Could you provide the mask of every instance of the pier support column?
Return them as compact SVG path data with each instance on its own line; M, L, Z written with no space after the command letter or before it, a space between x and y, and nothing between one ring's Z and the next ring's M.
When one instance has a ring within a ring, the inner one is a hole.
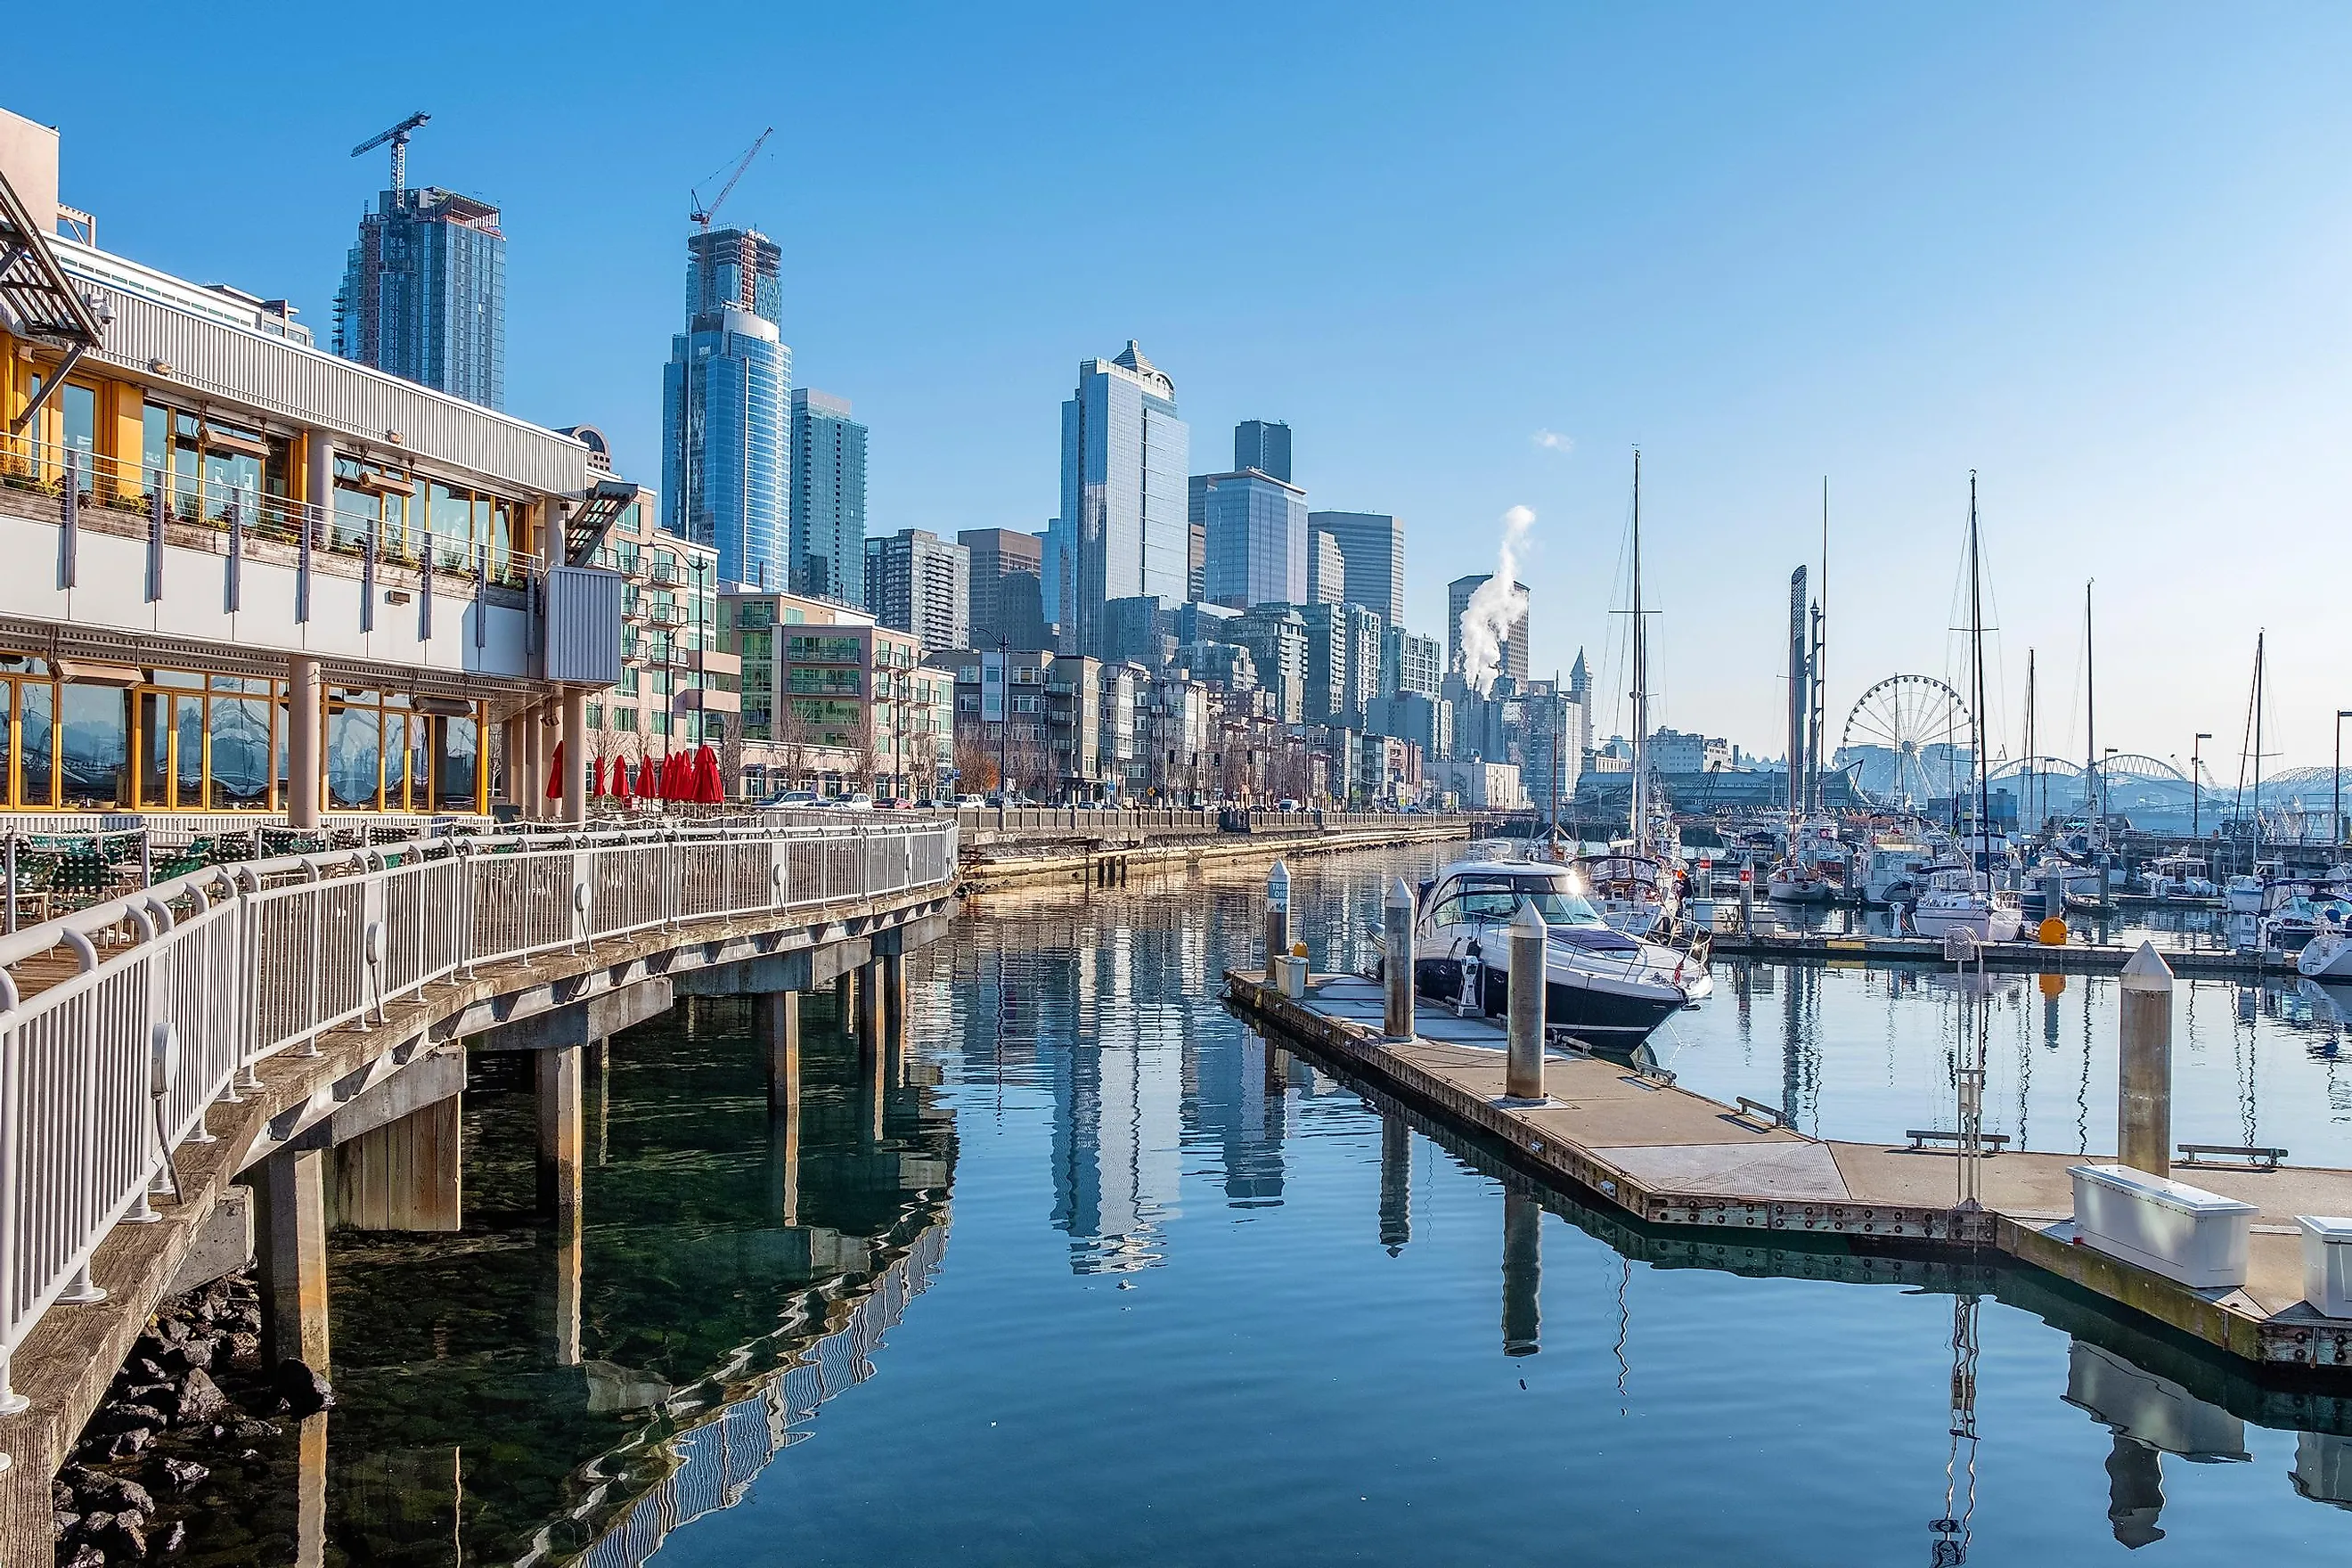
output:
M835 1024L845 1036L855 1031L852 1004L855 986L855 969L845 969L834 979L832 991Z
M1379 1240L1393 1258L1411 1239L1410 1200L1410 1130L1401 1111L1389 1110L1382 1117L1380 1159Z
M1291 945L1289 915L1290 895L1290 875L1285 863L1278 858L1268 875L1266 905L1265 913L1265 983L1270 986L1277 984L1276 961L1288 953Z
M554 1219L560 1230L568 1223L576 1223L583 1205L583 1047L572 1046L541 1049L534 1053L538 1110L537 1171L539 1212Z
M256 1227L257 1274L261 1299L264 1359L272 1365L294 1359L325 1376L331 1355L327 1296L325 1195L326 1151L286 1149L262 1161L254 1187L259 1208Z
M324 1568L328 1529L328 1471L330 1412L321 1410L302 1418L299 1427L299 1464L297 1499L297 1552L294 1568Z
M797 1115L801 1091L801 1074L799 994L793 990L758 994L753 1000L753 1035L765 1061L769 1107L772 1112Z
M1504 1352L1511 1356L1533 1355L1539 1351L1540 1226L1543 1208L1534 1196L1517 1191L1505 1192L1502 1270L1504 1279L1502 1324Z
M520 714L508 716L500 724L501 787L504 797L520 812L523 795L521 773L524 725Z
M907 996L904 955L897 952L880 957L882 981L881 1018L887 1065L885 1081L891 1087L903 1087L906 1076L907 1047Z
M1384 997L1384 1036L1391 1041L1410 1041L1415 1035L1412 939L1413 899L1402 878L1393 879L1384 901L1382 929Z
M1532 902L1523 900L1508 929L1509 980L1507 994L1506 1097L1517 1100L1540 1100L1545 1098L1544 1033L1548 940L1547 926Z
M2119 1089L2119 1163L2161 1177L2170 1174L2170 1135L2171 1040L2173 973L2150 942L2144 942L2121 973L2118 1055Z
M295 656L288 659L288 771L284 805L289 828L315 829L320 826L322 783L321 755L322 689L319 659L311 657Z
M878 1055L883 1043L881 1033L882 993L882 964L880 960L870 960L860 969L856 982L856 1007L861 1058L867 1054Z
M587 820L588 753L585 689L572 687L565 689L562 700L562 777L561 786L563 821L568 824L582 824Z

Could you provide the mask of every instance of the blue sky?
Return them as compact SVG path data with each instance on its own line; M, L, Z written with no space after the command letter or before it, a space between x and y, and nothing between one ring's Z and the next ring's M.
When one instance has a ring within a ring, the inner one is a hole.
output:
M2352 567L2347 94L2352 10L2338 6L1704 6L557 7L410 5L320 30L315 10L240 6L234 32L267 49L120 51L53 7L33 25L0 102L63 129L65 199L97 211L107 247L190 277L290 296L324 334L350 233L383 170L349 147L422 107L411 175L500 201L509 236L509 407L529 418L605 426L626 468L655 478L659 368L679 314L687 191L772 123L779 131L725 211L781 240L795 381L849 396L873 430L869 528L1042 527L1055 504L1058 405L1080 361L1137 340L1175 380L1200 472L1224 466L1235 419L1288 419L1311 501L1407 520L1411 624L1442 633L1445 580L1489 565L1506 508L1535 509L1532 656L1548 671L1589 645L1611 676L1632 447L1641 444L1661 720L1778 753L1787 571L1816 552L1822 476L1832 492L1831 705L1839 715L1880 675L1960 673L1954 606L1969 468L1979 469L1998 620L1994 744L2017 749L2026 647L2042 656L2042 750L2078 754L2081 589L2098 578L2101 743L2184 758L2194 729L2232 779L2255 628L2270 628L2279 764L2326 760L2335 709L2352 706L2341 606ZM186 12L159 10L104 37L186 34Z

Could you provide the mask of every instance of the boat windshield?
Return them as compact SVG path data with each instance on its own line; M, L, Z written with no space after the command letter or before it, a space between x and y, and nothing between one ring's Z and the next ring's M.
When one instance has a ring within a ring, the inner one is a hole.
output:
M1481 922L1504 923L1514 918L1522 899L1530 900L1548 925L1584 925L1600 923L1600 915L1577 890L1570 879L1559 873L1541 872L1526 874L1465 874L1447 880L1431 914L1433 924L1444 925Z

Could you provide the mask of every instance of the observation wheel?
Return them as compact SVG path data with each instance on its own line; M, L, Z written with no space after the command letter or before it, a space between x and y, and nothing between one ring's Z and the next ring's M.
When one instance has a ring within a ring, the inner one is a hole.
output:
M1973 718L1959 693L1941 680L1926 676L1898 675L1884 679L1865 690L1850 711L1841 735L1838 763L1853 770L1856 789L1874 805L1916 810L1932 798L1950 796L1967 786L1974 732Z

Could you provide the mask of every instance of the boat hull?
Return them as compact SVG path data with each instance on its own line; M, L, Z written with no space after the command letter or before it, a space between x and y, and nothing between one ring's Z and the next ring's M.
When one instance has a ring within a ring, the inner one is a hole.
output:
M2297 973L2307 978L2328 981L2352 981L2352 937L2334 934L2323 934L2311 938L2297 955Z
M1546 1026L1566 1031L1600 1054L1628 1055L1675 1013L1689 1005L1685 998L1637 994L1593 981L1555 973L1547 982ZM1451 958L1422 958L1415 963L1415 988L1420 996L1452 1004L1462 996L1465 965ZM1475 970L1473 1009L1491 1016L1507 1013L1510 975L1502 969L1479 966Z

